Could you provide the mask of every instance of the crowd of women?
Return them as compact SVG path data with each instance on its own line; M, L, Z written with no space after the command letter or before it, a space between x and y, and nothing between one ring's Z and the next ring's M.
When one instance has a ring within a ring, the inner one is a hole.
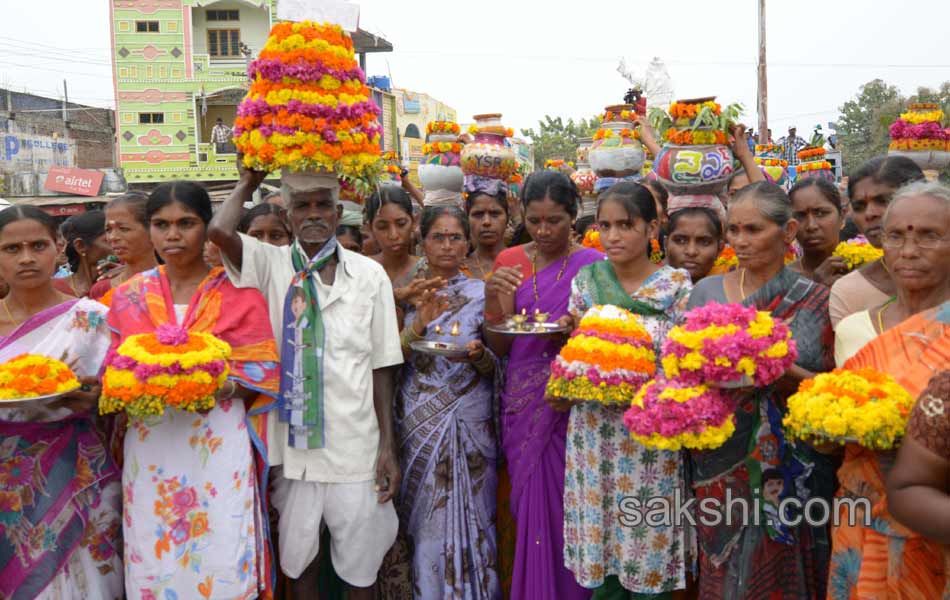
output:
M410 193L386 186L366 200L362 218L345 215L335 237L346 252L369 252L391 280L404 358L393 403L401 483L396 500L400 534L379 571L375 593L384 598L549 599L940 599L947 583L950 452L950 189L930 182L908 158L880 157L852 170L845 197L823 179L801 179L788 192L757 177L709 206L681 206L656 183L619 182L599 195L593 219L577 219L582 200L568 175L550 169L530 174L514 201L506 194L469 193L462 206L415 209ZM115 198L104 210L73 217L61 228L41 210L16 205L0 212L0 276L9 287L0 316L0 360L35 352L64 360L83 378L81 391L54 403L0 409L0 598L252 598L273 593L267 479L268 448L262 422L277 404L280 374L268 309L259 291L235 287L206 246L213 207L199 185L181 182ZM592 305L614 304L641 316L658 350L687 310L711 302L751 305L787 322L798 347L798 362L769 388L737 390L736 431L720 449L664 452L638 444L623 427L623 408L546 399L545 384L565 336L506 336L486 329L515 313L539 311L572 328ZM203 415L168 409L160 419L98 417L98 377L110 351L131 334L154 331L170 322L213 334L232 345L231 376L213 409ZM878 369L919 397L899 452L791 441L780 424L786 400L803 380L836 367ZM774 492L776 483L800 499L868 498L872 518L829 524L756 523L730 518L713 525L683 522L631 524L621 512L625 497L708 500L726 515L729 497L749 501ZM238 230L268 244L293 245L295 234L281 206L264 202L245 213ZM833 252L848 219L885 257L850 273ZM469 354L459 360L414 352L410 343L453 327ZM739 261L734 269L716 274L715 262L727 243ZM603 253L579 243L591 221L600 233ZM61 254L67 258L69 275L53 278ZM787 265L787 250L796 240L803 253ZM656 240L663 240L663 260L650 258Z

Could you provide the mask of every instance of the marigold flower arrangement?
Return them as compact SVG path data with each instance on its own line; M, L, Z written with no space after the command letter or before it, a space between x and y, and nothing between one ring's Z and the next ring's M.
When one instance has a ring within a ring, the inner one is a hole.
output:
M828 373L820 374L801 383L797 392L788 398L788 412L783 421L791 436L802 439L818 438L841 443L852 441L870 449L890 449L905 432L908 419L915 399L890 376L872 369L847 370L838 369Z
M765 154L777 152L779 151L779 146L772 144L756 144L754 148L756 154Z
M848 268L852 270L869 262L875 261L883 257L883 250L876 248L867 241L863 236L860 236L838 244L834 250L833 255L843 258L847 264Z
M551 397L608 404L628 404L637 390L656 373L656 358L652 338L638 317L625 309L612 305L596 305L587 311L576 330L551 365L551 375L545 392Z
M733 270L738 267L738 259L734 249L726 244L714 263L714 274L719 274ZM784 259L786 265L794 262L800 258L800 253L795 242L786 248Z
M215 405L215 394L223 385L229 373L228 360L232 351L228 344L208 333L190 332L176 325L166 324L158 327L154 333L129 336L108 359L100 402L100 414L106 414L124 410L133 416L163 415L166 407L189 411L206 411Z
M765 158L756 156L754 159L755 163L762 166L771 167L780 167L787 168L788 164L787 160L783 159L771 158Z
M919 108L909 112L902 113L899 118L906 122L914 125L929 122L942 122L944 117L943 111L938 108L936 104L932 104L925 108Z
M592 227L585 232L585 235L581 243L585 247L595 249L603 253L605 250L600 239L600 231Z
M473 124L467 130L470 135L477 135L480 133L488 133L502 135L509 138L514 137L514 132L513 128L505 128L497 130L490 128L484 130L477 125Z
M423 144L422 149L423 154L439 154L444 153L455 154L459 154L462 148L462 144L453 142L432 142Z
M888 150L914 152L945 152L950 151L950 130L945 129L942 124L945 115L936 104L931 103L911 104L908 112L902 113L898 119L890 126L889 131L891 141Z
M714 449L723 445L735 432L734 414L735 402L731 396L712 386L702 385L690 386L674 380L668 380L660 376L640 388L624 416L624 423L633 438L646 446L663 450L676 451L682 448L695 449Z
M599 116L600 122L617 121L634 121L640 117L635 111L625 110L620 111L607 111L603 114Z
M80 383L76 376L66 364L58 360L35 354L22 354L0 364L0 401L7 400L39 397L65 393L80 388Z
M248 71L251 81L250 89L238 108L234 131L235 144L244 157L245 167L265 171L281 169L327 171L369 186L374 185L380 169L380 127L377 121L379 109L373 102L362 71L355 58L352 39L338 26L305 21L276 23L259 57L250 64Z
M428 123L426 127L426 134L443 134L460 135L460 127L457 122L447 121L434 121Z
M711 303L685 313L685 323L672 329L664 342L662 364L666 376L689 385L709 384L716 385L739 384L749 380L757 386L766 386L778 379L797 359L797 349L788 327L784 322L773 319L770 313L741 305Z
M663 139L668 142L675 145L726 145L728 141L725 132L718 130L709 131L707 130L681 130L671 127L664 132Z
M826 161L815 160L801 163L797 166L797 172L802 173L813 171L828 170L832 169L832 166L830 162Z
M637 140L641 139L641 135L638 128L624 128L619 133L619 138L627 138ZM598 129L595 133L593 137L594 140L609 139L617 135L612 130L606 129Z
M815 147L813 148L807 148L802 150L797 153L797 157L801 160L808 160L823 156L826 154L826 150L821 147Z
M544 166L545 169L559 169L567 165L568 163L561 159L546 159Z
M713 115L720 115L722 111L721 105L712 101L704 101L706 102L696 103L672 102L669 108L669 114L674 119L687 119L691 120L696 118L704 109L708 109Z

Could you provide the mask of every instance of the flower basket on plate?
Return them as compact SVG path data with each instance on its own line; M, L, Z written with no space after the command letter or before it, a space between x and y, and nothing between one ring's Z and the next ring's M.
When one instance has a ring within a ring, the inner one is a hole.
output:
M133 335L128 337L107 360L107 367L103 380L103 391L100 400L100 413L105 414L124 410L133 416L163 415L166 407L189 411L207 411L215 405L215 394L223 385L229 373L228 359L231 353L231 346L208 333L190 332L175 325L166 324L158 327L155 333Z
M551 365L551 373L546 392L551 397L580 401L591 401L607 404L628 404L638 389L656 373L656 359L652 338L636 315L622 308L612 305L596 305L587 311L572 336Z
M80 387L80 383L71 369L61 361L36 354L22 354L0 364L0 404L6 400L36 398L69 392Z
M737 304L710 303L685 313L685 323L672 329L663 344L662 363L666 377L691 385L705 384L723 387L742 385L766 386L781 377L797 358L797 349L788 326L783 322L775 319L767 312Z
M904 433L915 399L890 376L871 369L848 370L838 369L801 382L797 393L788 398L788 412L782 422L792 436L802 439L815 438L839 443L854 442L871 449L890 449Z

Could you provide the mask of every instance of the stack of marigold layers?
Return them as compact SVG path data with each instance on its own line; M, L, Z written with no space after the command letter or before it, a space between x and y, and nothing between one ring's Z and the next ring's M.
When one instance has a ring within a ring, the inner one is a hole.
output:
M81 385L76 376L67 365L58 360L35 354L23 354L0 364L0 401L48 396L74 390Z
M783 187L787 182L787 172L788 162L782 156L780 147L773 144L756 144L754 160L765 174L769 181Z
M796 166L797 178L819 177L833 182L835 178L831 163L825 159L826 151L823 147L817 146L815 147L806 147L797 153L798 158L801 162Z
M943 127L944 113L936 103L918 103L909 105L909 110L901 115L890 127L890 137L889 154L904 155L914 160L923 168L941 168L950 163L950 130Z
M782 421L792 436L802 439L818 438L842 443L854 442L871 449L890 449L904 433L914 401L913 397L890 376L871 369L848 370L838 369L801 382L797 393L788 398L788 412Z
M374 186L380 173L380 127L377 122L378 108L373 102L362 71L355 58L352 40L339 26L305 21L297 23L284 22L274 25L267 42L258 59L250 63L249 74L252 82L248 93L238 108L234 134L238 150L243 153L245 167L265 171L285 168L295 171L329 172L353 183Z
M166 407L189 411L206 411L214 406L216 392L222 387L229 373L228 360L232 350L227 343L208 333L190 332L173 324L159 326L155 333L130 335L107 360L107 367L103 380L103 390L100 402L100 414L124 411L135 417L162 415Z
M636 315L614 305L596 305L585 314L577 329L551 365L551 375L547 388L548 396L562 399L598 402L604 404L627 405L639 388L656 373L656 359L652 338Z
M735 397L721 388L739 385L767 386L779 378L798 356L787 325L773 319L769 313L740 305L713 303L687 312L683 325L672 328L664 343L662 365L666 376L642 388L624 416L625 424L633 437L645 445L666 450L676 450L682 448L709 449L721 446L734 432Z

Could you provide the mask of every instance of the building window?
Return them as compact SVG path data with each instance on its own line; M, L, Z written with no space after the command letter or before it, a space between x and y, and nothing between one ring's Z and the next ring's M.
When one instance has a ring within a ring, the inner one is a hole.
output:
M138 113L139 124L164 124L164 113Z
M239 10L206 10L206 17L207 21L239 21Z
M208 29L208 49L210 57L241 57L240 46L240 29Z
M159 21L136 21L136 32L141 33L149 32L150 33L159 33Z
M411 123L407 126L404 137L408 138L421 139L420 133L418 127L414 124Z

